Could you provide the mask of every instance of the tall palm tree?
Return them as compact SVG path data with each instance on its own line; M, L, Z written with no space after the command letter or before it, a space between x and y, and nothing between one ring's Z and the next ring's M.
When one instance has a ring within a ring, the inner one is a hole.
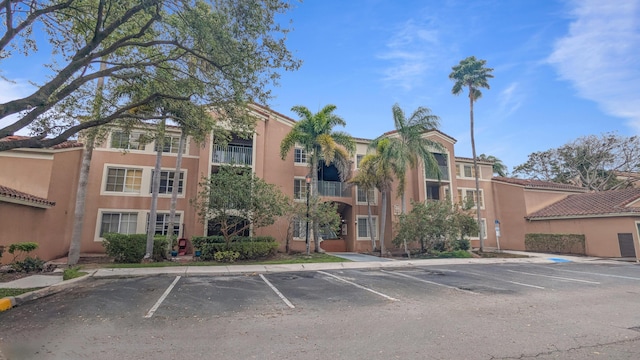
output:
M464 91L464 87L468 89L468 93L470 105L470 128L472 151L474 166L476 189L476 209L478 225L481 229L480 201L479 176L475 146L474 131L474 112L473 110L474 102L482 96L482 94L479 88L483 88L490 89L488 79L494 77L492 74L493 69L485 67L487 60L476 59L473 55L463 60L457 65L452 67L452 71L448 77L455 82L451 92L455 95L458 95ZM479 234L480 242L480 251L483 252L484 244L482 233Z
M492 162L493 163L492 167L493 173L499 175L497 176L505 177L507 174L507 166L498 158L492 155L479 154L478 159L479 160Z
M391 191L393 180L393 164L390 156L388 156L388 151L390 147L390 139L381 139L377 144L376 153L366 155L361 161L359 174L354 178L357 182L357 178L361 173L366 178L365 182L368 186L372 185L381 192L380 236L379 240L380 244L380 256L384 256L385 251L384 242L384 237L386 229L386 223L388 200ZM375 231L373 224L372 217L369 211L369 219L370 231L374 245L375 243L374 237Z
M392 165L392 169L399 182L397 196L401 198L401 204L402 214L406 213L406 201L405 197L406 183L406 173L409 168L416 169L421 159L426 171L439 174L439 169L437 161L431 151L435 150L443 151L442 145L424 137L425 132L439 128L439 117L433 114L428 107L418 107L408 119L398 104L393 104L392 111L396 134L384 135L374 140L370 146L377 148L381 140L387 139L388 141L380 155ZM409 257L408 247L404 243L405 251Z
M349 182L356 185L360 191L360 189L364 190L367 204L369 232L371 237L372 251L376 251L376 233L373 224L373 219L371 205L371 199L370 194L372 190L376 189L377 181L376 170L373 164L372 160L376 156L368 153L361 161L358 172ZM381 257L383 253L381 252Z
M351 136L344 132L332 130L336 126L346 126L345 120L333 113L337 106L329 104L314 114L307 108L303 106L294 106L291 110L301 118L282 141L280 149L281 158L285 159L289 151L297 144L305 150L308 158L309 170L312 180L312 196L318 196L318 173L320 160L324 160L325 165L335 164L341 178L343 182L348 176L351 164L350 160L355 150L355 142ZM319 239L319 230L318 223L313 223L313 233L315 248L315 252L320 252Z

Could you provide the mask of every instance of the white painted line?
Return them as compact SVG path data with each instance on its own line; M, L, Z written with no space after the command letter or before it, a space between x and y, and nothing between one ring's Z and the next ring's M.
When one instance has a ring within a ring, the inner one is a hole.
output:
M544 289L544 287L528 284L517 282L506 280L501 279L494 277L489 277L489 278L493 280L519 285L529 287L540 289ZM466 271L462 271L462 273L470 274L473 275L481 277L488 277L488 276L485 275L480 273Z
M528 284L522 283L511 281L507 281L507 282L518 285L540 289L542 289L544 290L545 288L541 286L539 286Z
M606 274L589 272L577 271L572 270L560 269L553 268L553 270L560 271L570 272L574 273L585 274L601 276L608 277L618 278L632 280L640 281L640 278L618 275Z
M181 277L182 276L176 276L176 277L169 287L167 288L163 294L154 305L148 312L148 313L143 317L148 318L152 317L155 312L166 298L178 281Z
M572 278L568 278L555 276L546 275L530 273L511 270L507 269L506 271L528 275L532 276L536 276L550 278L558 280L571 281L584 283L595 284L601 284L598 282L590 281Z
M280 297L287 306L293 309L295 306L278 290L272 283L267 280L263 274L259 274L259 275L266 284Z
M404 277L415 280L421 282L434 285L443 287L459 291L476 295L480 294L469 290L461 289L457 287L443 284L426 280L416 277L398 272L393 272L382 270L380 271L390 274Z
M400 301L400 300L389 296L374 290L361 285L357 284L345 279L329 273L322 271L317 271L317 272L334 278L344 282L352 285L358 288L365 290L383 297L389 300L394 301Z

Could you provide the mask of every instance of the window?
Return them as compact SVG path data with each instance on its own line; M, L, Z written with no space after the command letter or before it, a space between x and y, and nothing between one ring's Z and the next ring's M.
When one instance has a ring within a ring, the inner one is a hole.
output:
M299 164L307 164L307 154L305 150L301 148L295 148L294 151L294 163Z
M307 189L306 187L306 183L305 179L294 179L294 199L297 200L304 200L306 196Z
M174 181L174 177L175 171L160 171L160 181L159 194L171 194L173 190ZM178 193L181 194L183 193L183 189L184 173L180 172L178 187ZM154 192L153 191L153 175L154 171L152 171L150 193Z
M357 202L360 203L367 204L367 196L366 192L363 187L358 186L357 189ZM376 194L374 189L370 189L368 192L369 199L372 205L376 203Z
M440 186L436 185L427 185L426 188L426 198L429 200L440 200Z
M137 213L103 213L102 216L100 232L100 237L107 233L111 233L132 234L136 233L137 221Z
M475 208L476 202L476 191L472 189L460 189L459 187L458 192L458 201L462 203L464 203L470 199L473 201L473 205ZM480 208L484 208L484 200L483 191L481 188L480 193Z
M142 133L132 133L120 131L114 131L111 135L111 148L125 149L134 150L145 150L145 144L139 141L142 136Z
M356 157L356 168L360 168L360 164L365 155L359 154L357 154Z
M179 144L180 140L180 136L167 136L164 138L163 151L163 152L170 153L178 153ZM158 152L158 143L156 142L154 146L154 151ZM184 154L184 150L183 148L183 152Z
M470 178L474 178L475 177L475 173L473 165L469 165L465 164L466 165L463 165L464 170L463 175L464 173L464 177Z
M107 173L107 178L105 191L132 193L139 193L141 188L142 178L142 169L112 168L108 168Z
M481 217L480 230L480 234L482 239L486 239L487 237L487 232L486 219L482 218Z
M358 217L357 220L357 235L358 239L370 239L371 235L369 229L369 221L368 217ZM377 219L376 217L372 217L373 228L377 235L378 229L377 228ZM378 238L377 236L375 237Z
M295 238L302 239L306 239L306 229L307 223L305 219L295 219L293 225L293 237Z
M155 232L154 230L155 235L165 235L169 232L169 228L170 213L161 213L156 215L155 228ZM176 213L174 219L173 229L174 228L173 234L179 235L180 231L180 215ZM147 216L147 227L148 225L148 215Z

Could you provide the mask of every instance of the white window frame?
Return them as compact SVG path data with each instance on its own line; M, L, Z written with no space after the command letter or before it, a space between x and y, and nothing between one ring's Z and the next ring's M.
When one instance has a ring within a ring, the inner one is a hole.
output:
M486 218L481 218L480 231L481 236L482 234L482 239L486 240L487 238L487 223ZM469 239L474 240L479 240L479 236L470 236Z
M109 148L114 149L132 151L146 151L146 144L140 143L140 138L145 134L142 132L134 131L128 132L128 142L126 147L113 147L113 140L114 134L118 133L126 136L127 132L123 130L115 130L110 133L108 145Z
M368 216L366 215L358 215L356 218L357 223L356 224L356 239L359 240L371 240L371 238L369 234L369 224L366 224L367 234L369 236L363 237L361 235L359 229L359 225L361 221L363 221L367 222L368 220ZM379 239L379 224L378 217L379 216L376 215L372 216L372 220L373 218L376 239Z
M161 169L160 174L167 173L167 183L166 187L167 191L165 192L159 191L159 195L170 195L173 193L169 189L169 181L173 182L173 174L175 173L175 169L171 170L167 170ZM185 186L186 182L186 176L185 171L180 171L181 177L183 179L179 180L178 189L178 194L180 197L184 197ZM152 194L153 192L153 175L154 171L153 168L150 172L150 182L149 193ZM182 183L182 190L180 190L180 183ZM162 177L161 180L162 182Z
M170 134L165 136L163 151L163 153L168 154L177 154L181 135L178 135ZM158 140L154 141L154 152L157 152L157 141ZM187 143L185 143L185 146L183 150L183 154L185 154L187 149ZM165 146L166 148L167 144L169 144L169 148L168 151L165 151Z
M364 154L356 154L355 163L355 168L358 169L360 168L360 164L362 160L366 155Z
M103 189L104 193L110 194L129 195L140 195L142 192L144 176L144 169L142 168L121 166L115 165L109 165L105 167L102 191ZM110 170L125 170L124 181L122 185L123 189L122 191L112 190L107 189L108 185L109 173ZM127 176L130 171L140 171L140 188L136 191L126 191L125 188Z
M302 218L297 218L292 221L296 222L293 226L293 239L296 240L301 241L299 240L305 241L306 239L306 226L307 224L306 219ZM296 230L296 223L299 228L299 232L300 233L296 234L295 228ZM311 235L311 223L309 223L309 231ZM300 236L295 236L298 235Z
M366 197L362 202L359 196L360 190L361 188L358 186L356 186L356 203L359 205L367 205ZM369 190L373 196L372 195L371 204L372 206L377 205L377 192L375 188L370 190Z
M295 147L294 150L294 164L298 166L308 166L308 155L306 151L306 150L301 147ZM300 161L296 161L298 160L297 152L301 153L300 154L300 160L304 159L304 162Z
M156 219L154 233L157 235L167 236L164 227L168 224L170 213L165 211L156 213L156 218L159 216L164 216L163 221L163 225L162 230L160 234L157 233L157 219ZM177 224L178 231L177 236L180 236L182 229L182 221L184 212L180 210L180 211L176 210L175 219L174 230ZM149 224L150 212L146 212L145 219L146 219L145 226L145 234L148 229Z
M303 177L295 177L294 180L294 189L293 197L295 201L301 202L306 200L306 187L307 189L306 179ZM300 188L299 197L297 197L296 190L296 183L300 183L301 184Z
M467 192L470 191L472 192L472 196L474 204L475 205L471 208L474 209L477 207L476 200L475 191L477 190L474 188L468 188L458 187L457 189L458 193L457 195L459 204L460 203L465 203L467 198L468 198ZM485 203L484 193L483 189L480 189L480 200L481 204L480 209L485 209L486 204ZM462 193L462 198L461 196Z
M105 239L101 237L103 214L135 214L137 218L136 219L136 224L135 233L144 233L144 226L141 226L140 218L141 218L140 210L134 209L104 209L100 208L98 211L98 215L96 221L95 227L94 242L100 242Z

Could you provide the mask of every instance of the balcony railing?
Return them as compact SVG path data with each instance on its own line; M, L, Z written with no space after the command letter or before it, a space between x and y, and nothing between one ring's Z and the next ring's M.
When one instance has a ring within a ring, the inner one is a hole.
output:
M448 181L449 179L449 170L447 165L439 165L440 173L440 180L443 180ZM437 180L438 178L438 174L434 171L426 171L425 175L426 179L430 179Z
M213 152L213 163L220 164L252 165L252 148L248 147L232 145L223 146L219 145L214 145Z
M318 194L321 196L344 197L352 197L351 189L352 187L348 184L344 182L330 181L318 181Z

